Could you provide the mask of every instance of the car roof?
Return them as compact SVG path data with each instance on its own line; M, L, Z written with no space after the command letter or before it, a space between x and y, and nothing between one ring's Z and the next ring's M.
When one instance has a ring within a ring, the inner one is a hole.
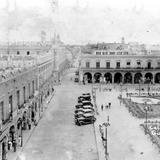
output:
M83 112L88 111L93 111L94 109L93 108L91 109L86 108L88 109L79 108L81 109L77 109L77 111L85 111Z
M90 105L85 105L82 107L86 108L89 107L94 108Z
M82 103L91 103L91 102L87 100L83 100L85 101L82 101Z

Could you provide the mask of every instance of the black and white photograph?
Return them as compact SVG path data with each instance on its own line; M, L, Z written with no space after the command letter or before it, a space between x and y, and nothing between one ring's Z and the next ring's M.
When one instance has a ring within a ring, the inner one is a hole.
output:
M160 160L160 0L0 0L0 160Z

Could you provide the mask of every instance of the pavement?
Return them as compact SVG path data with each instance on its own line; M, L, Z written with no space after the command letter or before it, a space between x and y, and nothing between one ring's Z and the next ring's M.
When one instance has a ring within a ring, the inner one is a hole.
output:
M43 116L24 147L20 155L21 160L75 160L98 160L98 155L95 134L93 125L77 126L74 123L74 106L77 102L77 97L83 92L88 92L90 89L90 87L81 86L70 81L70 74L66 73L65 77L62 81L61 85L55 87L56 93L54 97L50 102Z
M20 160L18 159L22 160L20 159L24 160L23 159L21 156L21 154L23 150L25 147L25 146L29 140L33 133L36 127L32 122L31 126L31 130L27 130L23 131L23 146L21 147L17 147L17 151L16 152L10 151L7 153L7 160ZM54 92L53 94L46 98L46 101L45 99L43 106L44 104L44 108L47 108L48 103L50 102L54 95ZM38 124L39 122L41 118L38 120ZM43 114L42 115L43 117Z
M100 138L99 125L105 122L107 122L107 117L109 116L110 125L108 128L108 147L109 159L114 160L158 160L160 159L160 155L158 150L156 146L152 144L152 143L149 136L144 134L144 130L140 127L140 124L144 122L144 120L136 119L138 118L132 116L128 111L124 104L120 103L120 102L117 97L119 96L120 92L113 88L112 92L105 92L101 91L101 92L97 90L96 94L97 104L99 115L97 115L97 120L95 124L96 135L98 144L98 149L100 153L99 155L101 155L100 159L104 160L105 155L104 148L102 144L102 139ZM107 102L112 102L111 109L107 109L101 110L101 105L103 104L104 105L109 103ZM101 140L101 144L100 146L100 142Z
M108 160L159 160L160 156L159 152L155 145L152 144L150 137L144 134L144 130L139 125L145 121L142 119L138 119L130 114L124 104L120 103L119 99L117 98L120 94L119 89L111 87L113 92L105 91L101 90L96 92L96 101L98 112L96 116L97 119L94 125L78 126L74 125L74 106L76 105L78 96L85 92L91 92L92 85L80 85L73 82L74 71L68 71L62 80L61 85L55 87L56 93L53 98L48 105L46 105L47 108L37 126L31 132L28 136L26 143L21 151L22 152L13 153L8 160L14 160L15 155L20 154L20 160L89 160L105 160L105 149L102 142L101 135L99 129L99 125L107 121L107 117L109 116L110 125L108 128L108 151L109 155ZM103 103L104 107L108 102L112 102L111 109L105 109L101 110L101 106ZM126 96L126 91L122 93Z

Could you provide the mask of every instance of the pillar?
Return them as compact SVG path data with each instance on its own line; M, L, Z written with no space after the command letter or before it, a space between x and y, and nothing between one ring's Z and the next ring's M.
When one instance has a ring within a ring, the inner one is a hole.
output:
M134 79L135 73L131 73L132 75L132 84L134 84Z
M114 73L110 73L112 74L112 85L114 82Z

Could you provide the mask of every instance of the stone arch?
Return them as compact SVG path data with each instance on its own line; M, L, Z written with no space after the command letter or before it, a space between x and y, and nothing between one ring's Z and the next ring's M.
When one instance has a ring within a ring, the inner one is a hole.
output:
M134 82L135 84L140 82L142 79L142 74L139 72L135 74L134 77Z
M94 74L94 79L95 83L100 83L100 78L102 75L102 74L98 72Z
M86 72L87 73L84 73L83 79L86 83L87 80L88 83L92 83L92 74L90 72Z
M114 83L118 83L122 82L122 74L118 72L116 74L115 72L114 79Z
M108 72L109 73L105 73L104 76L106 83L112 83L112 74Z
M132 83L132 74L129 72L128 72L124 74L124 83Z
M145 75L145 79L144 83L148 83L152 82L153 76L153 74L149 72L148 71Z
M160 73L156 73L155 76L155 83L160 83Z

